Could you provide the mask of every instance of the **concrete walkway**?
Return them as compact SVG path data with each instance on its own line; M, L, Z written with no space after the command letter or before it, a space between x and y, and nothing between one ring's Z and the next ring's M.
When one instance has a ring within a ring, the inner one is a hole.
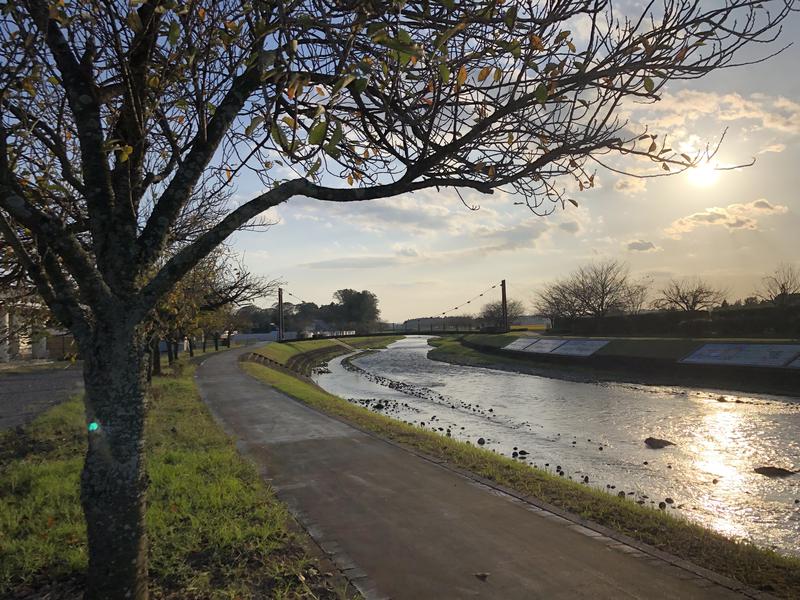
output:
M11 428L28 423L45 410L67 399L83 389L82 368L72 366L68 368L63 367L45 370L36 370L28 372L0 372L0 430Z
M197 377L203 397L217 417L261 469L263 475L308 531L367 598L419 599L605 599L638 598L651 600L744 598L748 596L685 569L667 563L541 509L515 499L315 411L241 372L236 360L244 349L210 357L198 368Z

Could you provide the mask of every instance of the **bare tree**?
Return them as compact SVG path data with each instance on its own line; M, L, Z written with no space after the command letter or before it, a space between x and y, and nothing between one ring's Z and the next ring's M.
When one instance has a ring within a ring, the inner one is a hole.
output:
M496 301L487 304L482 308L479 317L485 324L493 328L502 329L505 325L505 321L503 317L503 309L501 301ZM525 308L522 302L515 300L507 300L507 316L509 324L520 317L525 314Z
M270 208L300 196L331 202L363 201L447 186L489 193L498 188L516 193L519 201L540 215L570 201L563 182L577 189L593 187L595 164L621 170L610 158L634 155L664 174L687 168L715 152L712 147L692 156L678 154L654 132L631 125L619 116L623 101L655 102L668 81L697 78L735 63L734 56L746 44L774 41L794 0L726 0L708 7L698 2L666 0L658 11L620 18L605 0L569 0L553 3L496 0L380 2L309 0L196 0L184 3L171 0L21 0L3 3L0 20L0 233L56 318L72 331L84 359L88 447L80 485L89 541L88 598L146 598L145 472L142 454L146 401L146 334L157 305L176 283L228 236ZM235 177L247 169L263 179L263 191L238 204L229 200Z
M785 306L789 301L791 296L800 294L800 270L796 265L787 263L781 263L773 272L762 279L761 288L758 295L765 300L776 306Z
M572 319L582 317L601 318L613 313L637 312L641 310L648 292L648 285L645 281L631 282L628 266L624 262L609 259L580 267L563 279L547 285L537 294L534 304L538 313L551 319L561 318Z
M708 310L719 306L726 299L726 294L723 290L715 288L705 281L698 277L680 279L672 279L660 292L659 296L654 303L656 307L669 310L679 310L688 312Z
M648 302L652 281L648 279L641 279L641 280L629 283L627 293L626 307L625 312L635 315L639 315L648 304Z
M578 301L585 315L594 318L601 318L612 312L622 312L627 308L631 294L629 282L629 270L626 264L617 260L610 259L580 267L574 275L572 281L573 295Z
M548 318L553 322L557 319L574 319L580 317L582 313L582 309L579 303L573 295L568 281L560 280L546 285L538 292L533 302L535 311L540 315Z

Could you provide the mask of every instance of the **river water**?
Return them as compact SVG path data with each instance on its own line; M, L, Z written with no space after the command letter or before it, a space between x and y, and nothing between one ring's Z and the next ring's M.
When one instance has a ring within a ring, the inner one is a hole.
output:
M524 450L518 459L556 473L557 466L569 477L615 494L624 492L629 499L652 507L671 501L665 509L728 535L800 557L800 474L779 480L754 473L754 467L771 465L800 470L800 401L789 397L753 395L687 388L608 383L584 383L436 362L427 358L427 336L410 336L378 352L352 360L361 371L346 370L340 357L329 362L329 372L315 375L318 384L331 393L387 415L475 444L483 437L486 449L507 455ZM648 449L642 441L649 436L670 440L676 445L659 450Z

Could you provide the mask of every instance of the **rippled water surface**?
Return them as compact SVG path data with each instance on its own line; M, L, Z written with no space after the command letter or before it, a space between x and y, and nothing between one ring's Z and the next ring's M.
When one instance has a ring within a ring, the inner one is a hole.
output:
M391 345L388 349L353 360L367 374L345 370L338 358L329 364L330 373L316 375L319 385L338 396L368 404L373 410L474 443L483 436L486 448L510 456L515 449L527 451L526 462L554 471L558 465L572 479L581 480L588 475L590 485L654 506L668 498L674 500L667 509L724 533L800 556L800 474L784 479L771 479L752 472L755 466L771 465L800 470L800 403L794 398L612 383L581 383L437 362L427 359L427 338L413 335ZM649 436L668 439L677 445L660 450L649 450L642 441Z

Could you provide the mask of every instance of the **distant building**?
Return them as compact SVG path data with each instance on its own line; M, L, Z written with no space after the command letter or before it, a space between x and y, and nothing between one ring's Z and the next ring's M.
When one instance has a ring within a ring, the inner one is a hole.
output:
M10 304L1 304L0 309L0 362L8 362L12 360L36 359L49 358L47 341L51 333L47 329L34 327Z
M546 328L550 328L550 319L544 317L533 315L522 315L511 322L511 326L541 326Z

